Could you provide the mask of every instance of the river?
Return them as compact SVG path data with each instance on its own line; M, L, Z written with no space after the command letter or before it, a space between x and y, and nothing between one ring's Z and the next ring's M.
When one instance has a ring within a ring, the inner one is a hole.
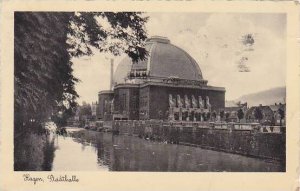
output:
M279 161L265 160L227 153L203 149L195 147L158 142L154 142L136 137L120 135L113 135L110 133L104 133L86 130L73 130L68 130L68 136L57 135L55 138L55 148L54 158L51 170L56 171L156 171L189 172L193 171L198 172L263 172L270 172L283 171L283 167Z

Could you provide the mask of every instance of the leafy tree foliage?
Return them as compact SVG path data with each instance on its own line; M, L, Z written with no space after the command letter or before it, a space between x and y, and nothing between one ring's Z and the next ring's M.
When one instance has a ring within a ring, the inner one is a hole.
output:
M215 121L216 120L217 114L215 111L212 113L212 117Z
M91 120L92 118L92 109L91 105L85 102L83 102L82 105L78 106L77 111L79 113L77 113L79 117L79 122L81 127L85 127L87 120Z
M224 110L222 110L220 111L220 115L221 121L223 119L225 114Z
M240 108L237 112L237 114L239 121L244 118L244 113L242 109Z
M135 61L146 58L148 52L142 47L147 36L144 27L147 18L136 12L120 12L116 13L108 12L83 12L79 13L71 12L15 12L15 17L14 57L15 69L14 73L15 97L15 128L22 127L33 121L38 123L46 120L49 116L58 114L67 116L72 115L77 105L76 100L78 96L74 86L79 80L73 76L71 57L76 57L93 54L94 49L103 52L110 52L117 56L123 52L130 56ZM106 27L101 23L106 23Z
M206 115L207 120L210 120L211 118L211 113L209 111Z
M282 125L282 121L285 117L285 113L283 109L281 107L280 109L279 107L278 112L280 119L280 127Z
M228 122L229 121L230 113L228 112L225 113L226 122Z
M82 103L84 104L81 106L79 106L79 117L82 118L82 116L86 116L90 117L92 116L92 112L91 105L86 103Z
M203 121L206 121L206 115L207 117L206 112L205 114L203 111L202 116Z
M263 114L261 109L258 107L257 106L254 110L254 115L255 119L256 119L260 122L263 118Z

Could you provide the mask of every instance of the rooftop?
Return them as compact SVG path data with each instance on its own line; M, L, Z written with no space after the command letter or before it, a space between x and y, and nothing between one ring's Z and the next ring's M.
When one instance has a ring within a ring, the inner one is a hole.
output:
M139 61L136 63L132 63L132 60L128 57L123 59L118 66L114 75L114 82L117 84L124 83L126 78L130 76L133 78L137 76L140 77L140 76L162 78L166 78L175 77L179 79L189 80L196 81L203 81L202 73L198 64L189 54L182 49L170 43L169 39L165 37L153 36L147 40L145 48L149 53L149 57L145 60Z

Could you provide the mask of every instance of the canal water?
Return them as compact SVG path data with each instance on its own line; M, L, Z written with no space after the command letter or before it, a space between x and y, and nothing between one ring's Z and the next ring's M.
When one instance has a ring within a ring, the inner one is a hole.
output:
M104 133L86 130L75 130L69 131L67 136L56 135L55 140L55 149L54 158L52 166L52 171L156 171L189 172L193 171L200 172L258 172L260 171L267 172L285 171L279 161L264 160L233 154L203 149L195 147L158 142L154 142L136 137L120 135L113 135L110 133Z

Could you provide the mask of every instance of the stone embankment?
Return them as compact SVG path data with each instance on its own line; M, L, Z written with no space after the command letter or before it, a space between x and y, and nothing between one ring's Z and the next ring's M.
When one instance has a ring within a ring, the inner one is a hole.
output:
M261 158L285 161L285 127L275 126L261 126L258 124L219 123L197 122L167 122L155 120L151 120L147 121L112 121L112 131L117 134L135 136L151 140L178 144L182 144L196 146L203 148L239 154Z

